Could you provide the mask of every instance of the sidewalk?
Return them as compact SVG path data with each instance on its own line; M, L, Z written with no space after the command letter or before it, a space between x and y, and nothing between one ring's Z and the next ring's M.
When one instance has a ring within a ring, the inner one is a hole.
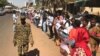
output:
M40 56L62 56L60 54L59 47L56 46L54 42L50 39L49 38L46 34L47 33L42 32L42 30L38 28L37 28L31 23L30 22L28 19L27 22L31 24L32 34L33 36L34 44L32 48L30 45L29 50L29 51L34 49L37 48L40 53Z

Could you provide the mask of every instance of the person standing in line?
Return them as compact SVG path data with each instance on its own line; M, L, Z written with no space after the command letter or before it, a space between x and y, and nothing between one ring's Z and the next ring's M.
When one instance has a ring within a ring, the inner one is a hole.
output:
M53 33L52 26L53 20L54 18L52 14L49 14L47 21L48 21L48 25L50 33L50 38L49 39L53 38Z
M53 22L52 27L54 34L55 37L54 40L57 46L61 45L58 43L60 43L59 34L58 35L59 31L58 30L61 26L62 23L63 25L63 19L64 21L63 15L62 17L61 13L57 12L54 17L54 18Z
M27 24L25 20L26 18L25 17L21 17L20 21L21 19L21 23L16 24L14 36L13 42L15 47L16 45L18 49L18 55L20 56L25 55L23 56L27 56L28 48L30 46L28 46L30 42L31 46L33 46L33 40L31 30L30 24L29 26L28 22Z
M95 19L91 19L90 24L91 24L91 28L89 30L90 35L91 39L90 37L90 43L89 41L90 45L90 46L92 53L93 56L96 56L97 51L98 51L100 40L100 21L98 25L96 25L96 20Z
M69 40L74 40L74 45L73 43L74 46L72 50L71 51L71 56L92 56L92 52L90 50L88 46L89 40L90 39L89 34L86 28L82 27L80 27L81 22L79 20L75 20L74 24L73 22L74 31L71 30L69 34ZM76 34L73 34L74 33Z
M70 52L71 46L70 45L72 45L74 43L74 41L69 41L68 38L69 37L69 33L71 29L73 29L72 25L71 25L69 20L63 20L63 24L61 25L59 33L60 33L59 35L60 35L60 41L61 43L60 43L60 51L63 56L70 56L70 54L71 52ZM72 23L76 20L73 18L70 19L70 20L73 19L74 21L72 21ZM64 21L66 21L64 22ZM70 44L70 45L69 45Z
M82 17L81 19L81 23L80 27L85 27L88 31L90 24L89 26L89 21L86 17Z
M44 13L43 11L42 19L43 17L42 22L42 31L47 32L47 21L46 23L47 19L47 15L46 10Z
M28 17L30 20L32 24L33 22L34 13L33 15L34 12L31 10L29 10L28 13Z
M39 25L38 25L40 29L42 26L42 18L43 20L41 13L40 16Z
M13 20L13 31L15 31L15 26L17 25L15 25L17 22L18 16L16 12L14 12L12 16Z
M34 18L36 22L36 27L38 27L40 22L40 13L38 12L36 12L34 16Z

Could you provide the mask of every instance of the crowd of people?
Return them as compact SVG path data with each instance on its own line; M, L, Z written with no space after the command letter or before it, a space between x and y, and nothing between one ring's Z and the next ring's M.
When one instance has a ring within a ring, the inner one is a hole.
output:
M37 10L39 11L35 10L34 11L30 11L27 13L27 17L31 20L31 24L32 23L38 28L42 29L43 32L49 32L49 35L50 33L49 39L54 39L55 42L58 47L59 45L60 51L60 52L62 55L63 56L96 56L96 54L98 50L100 43L100 22L97 22L97 18L93 17L90 18L85 15L89 15L90 14L86 12L82 14L77 18L75 16L77 15L69 15L68 13L64 13L61 11L60 10L55 12L56 13L49 12L51 11Z
M32 23L36 25L37 27L38 29L38 27L42 29L42 31L47 32L49 28L50 37L49 35L50 38L48 39L52 39L53 38L56 43L56 46L57 44L60 48L60 51L63 56L71 55L72 56L96 56L96 52L98 51L100 40L100 22L95 21L98 19L94 17L92 17L90 18L85 15L89 15L89 13L87 12L85 12L82 14L77 18L76 19L75 15L68 15L68 13L62 13L62 11L58 11L54 13L53 13L49 11L34 11L34 13L32 15Z

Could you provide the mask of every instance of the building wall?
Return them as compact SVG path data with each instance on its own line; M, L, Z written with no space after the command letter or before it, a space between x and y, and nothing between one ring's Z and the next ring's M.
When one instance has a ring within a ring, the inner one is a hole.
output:
M99 15L100 17L100 7L92 7L94 8L89 7L85 7L85 10L83 11L87 11L91 14Z

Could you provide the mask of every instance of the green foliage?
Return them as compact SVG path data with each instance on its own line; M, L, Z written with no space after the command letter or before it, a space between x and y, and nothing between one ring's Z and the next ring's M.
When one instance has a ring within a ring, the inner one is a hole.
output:
M8 3L7 0L0 0L0 7L2 7L6 5Z
M39 6L40 0L35 0L36 6Z

